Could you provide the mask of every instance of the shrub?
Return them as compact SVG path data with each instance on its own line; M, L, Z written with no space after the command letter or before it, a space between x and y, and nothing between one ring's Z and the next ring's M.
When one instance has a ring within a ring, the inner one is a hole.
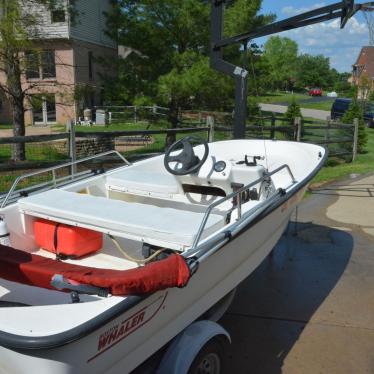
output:
M353 124L356 117L359 121L358 132L358 145L357 149L358 153L364 153L366 144L367 146L368 136L366 130L363 112L363 110L361 106L357 100L357 98L353 98L349 108L346 112L341 121L346 124Z
M249 95L247 102L248 104L247 110L247 114L250 118L251 117L261 116L261 109L258 102L258 99L254 97L250 97Z
M296 129L294 129L295 118L302 118L301 109L300 110L300 106L296 101L294 96L288 106L287 112L284 115L284 119L285 117L286 121L294 131L288 131L284 133L287 139L294 139L295 137L295 133Z
M291 102L289 103L287 112L284 115L284 116L292 125L294 122L295 118L299 117L302 118L301 109L300 110L300 105L296 102L295 97L293 97Z

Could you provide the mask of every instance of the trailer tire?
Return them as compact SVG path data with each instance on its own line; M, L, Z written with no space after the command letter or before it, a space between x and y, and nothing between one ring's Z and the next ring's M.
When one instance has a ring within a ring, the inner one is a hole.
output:
M202 348L192 363L190 369L188 370L188 374L222 374L226 371L224 370L225 364L225 353L225 344L227 344L227 339L221 336L219 337L215 337L207 342Z

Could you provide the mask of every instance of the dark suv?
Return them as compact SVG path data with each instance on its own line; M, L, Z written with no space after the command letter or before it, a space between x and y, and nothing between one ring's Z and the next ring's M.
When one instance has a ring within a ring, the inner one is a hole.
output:
M348 109L353 99L339 98L334 101L334 102L331 109L331 119L336 120L334 119L339 119L343 117L345 113ZM366 123L367 127L374 127L374 104L370 103L366 103L365 106L364 115L364 119Z

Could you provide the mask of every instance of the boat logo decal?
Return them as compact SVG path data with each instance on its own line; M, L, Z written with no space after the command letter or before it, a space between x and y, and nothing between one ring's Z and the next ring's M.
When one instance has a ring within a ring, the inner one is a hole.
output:
M86 362L90 362L103 353L108 350L147 323L155 317L162 307L164 305L168 292L166 292L148 305L144 307L122 321L111 327L99 336L97 344L97 353Z

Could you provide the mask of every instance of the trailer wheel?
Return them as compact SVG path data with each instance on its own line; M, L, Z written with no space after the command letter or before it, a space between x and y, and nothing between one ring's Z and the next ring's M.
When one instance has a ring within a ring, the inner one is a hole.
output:
M216 337L206 343L202 348L192 363L190 368L187 374L219 374L223 373L224 355L224 349L225 339Z
M171 342L166 351L157 370L157 374L220 374L225 372L224 368L225 366L224 357L225 348L231 341L230 336L224 328L215 322L207 320L198 320L187 327Z

